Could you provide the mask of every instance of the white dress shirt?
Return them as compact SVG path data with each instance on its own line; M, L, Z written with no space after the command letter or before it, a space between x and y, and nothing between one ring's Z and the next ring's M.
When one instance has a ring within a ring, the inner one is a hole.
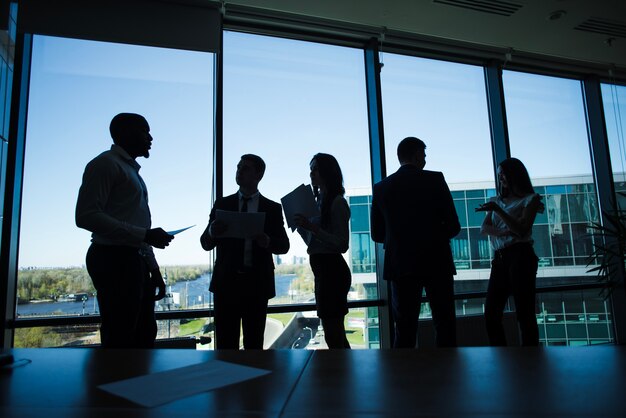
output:
M109 151L104 152L89 162L85 168L76 206L76 225L92 232L92 243L107 245L122 245L140 248L151 269L158 268L152 248L143 241L147 231L151 226L151 218L148 202L148 195L146 186L139 174L140 165L121 147L114 144Z

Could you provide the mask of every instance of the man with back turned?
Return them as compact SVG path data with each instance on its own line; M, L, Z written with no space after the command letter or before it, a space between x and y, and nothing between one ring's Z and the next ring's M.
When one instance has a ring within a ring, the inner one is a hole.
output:
M415 348L417 340L417 328L423 288L429 300L436 334L437 347L456 346L456 325L453 278L456 273L449 241L460 232L460 225L451 194L442 173L424 170L426 145L419 138L409 137L401 141L397 149L398 158L401 166L398 170L374 186L371 214L372 240L384 244L385 253L383 278L391 282L392 310L395 327L394 348Z

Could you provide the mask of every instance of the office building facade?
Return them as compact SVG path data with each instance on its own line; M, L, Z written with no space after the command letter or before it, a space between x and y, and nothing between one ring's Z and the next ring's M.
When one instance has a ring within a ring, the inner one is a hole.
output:
M536 192L540 194L546 210L537 216L533 228L534 249L540 261L537 282L538 290L536 312L540 333L540 342L545 345L584 345L609 343L614 341L611 309L605 292L597 289L546 293L541 289L593 283L598 280L597 273L588 271L597 265L590 260L599 239L591 226L599 222L598 202L591 176L575 176L566 178L541 178L533 180ZM449 184L461 226L461 232L450 242L457 271L455 278L455 290L457 294L457 316L461 317L484 314L484 298L464 299L462 294L486 292L493 252L488 237L479 234L484 214L473 210L496 194L493 184L487 182L482 185L457 183ZM351 212L351 242L350 263L356 283L362 283L366 292L375 292L376 248L370 237L369 217L371 204L371 194L348 196ZM367 315L369 345L377 345L377 312L373 310ZM625 190L625 182L615 181L618 192ZM431 318L427 306L422 312L421 318ZM512 301L508 308L514 310ZM620 175L615 180L619 180L624 177Z

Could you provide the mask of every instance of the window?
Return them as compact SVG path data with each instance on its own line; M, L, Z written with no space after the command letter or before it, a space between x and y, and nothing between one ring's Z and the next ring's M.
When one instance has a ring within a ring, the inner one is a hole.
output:
M589 279L596 280L592 273L587 273L588 258L593 250L590 223L598 221L598 206L592 174L586 123L580 81L511 71L503 71L503 80L510 140L511 155L521 160L527 168L537 192L542 194L546 212L537 217L533 231L536 252L540 259L539 286L547 286L564 277L572 281Z
M111 118L119 112L133 112L143 114L149 122L154 140L150 158L137 160L142 165L141 174L148 187L153 225L173 230L196 224L194 228L179 234L166 250L156 250L157 259L169 282L170 297L157 304L157 310L208 306L208 255L200 247L198 238L206 223L210 207L212 159L213 54L41 36L35 36L32 57L20 240L17 313L19 317L62 315L87 315L99 312L93 287L84 267L86 251L90 243L90 233L75 226L74 213L78 190L86 163L112 145L108 129Z
M587 273L589 258L594 249L590 223L599 221L598 206L592 174L587 132L580 81L515 72L505 70L503 77L510 141L511 155L519 159L526 165L537 193L542 194L546 212L537 216L533 229L534 248L539 260L537 287L548 287L562 284L596 281L595 273ZM587 345L612 340L610 317L606 316L607 306L590 308L598 298L597 290L560 293L553 292L541 293L537 298L540 309L537 317L539 325L540 339L545 345ZM602 313L604 319L600 328L589 323L589 318L584 311L586 305L590 312Z
M494 174L483 68L474 66L384 53L384 66L381 71L381 79L384 119L387 176L396 171L399 166L396 154L397 145L405 137L414 136L423 140L427 146L425 170L442 171L452 192L462 230L451 242L457 273L456 279L465 281L463 288L456 284L456 293L463 292L485 290L488 276L484 270L489 268L491 252L487 238L480 235L479 230L485 213L476 213L474 209L494 193Z
M277 201L301 184L310 184L309 161L318 151L336 156L343 173L346 196L352 209L350 250L345 254L353 273L353 289L349 299L369 299L377 297L365 288L375 285L375 275L371 267L373 263L373 248L367 239L358 234L369 223L368 206L359 202L370 194L371 185L366 103L364 81L363 51L354 49L225 31L224 39L224 194L229 195L237 191L235 176L236 166L242 154L253 153L262 157L268 166L258 189L264 196ZM306 248L299 235L288 230L291 247L289 253L278 257L276 272L277 283L284 278L290 282L286 289L271 300L270 304L314 302L312 275L308 263Z

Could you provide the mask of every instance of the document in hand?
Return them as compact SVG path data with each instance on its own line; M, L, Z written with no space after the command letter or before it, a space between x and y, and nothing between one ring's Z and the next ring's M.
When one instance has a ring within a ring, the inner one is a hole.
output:
M168 231L166 232L170 235L175 235L187 230L195 226L196 225L193 225L183 228L171 231Z
M316 204L312 189L309 185L302 184L288 194L284 196L281 200L287 223L293 232L297 227L294 222L294 215L299 213L305 217L309 218L320 215L319 209Z
M221 210L217 209L216 212L216 219L224 222L227 226L226 231L219 237L230 238L252 238L264 232L265 212L238 212Z

